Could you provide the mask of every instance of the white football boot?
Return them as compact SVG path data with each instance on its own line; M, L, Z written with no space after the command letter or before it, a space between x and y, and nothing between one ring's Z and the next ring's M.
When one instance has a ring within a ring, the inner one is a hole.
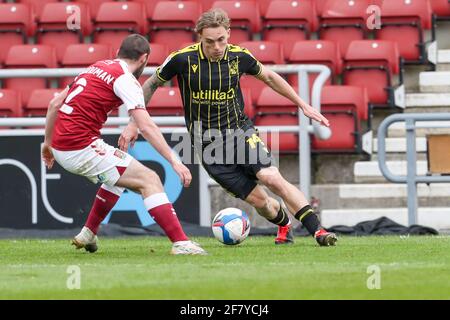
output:
M78 249L84 248L88 252L92 253L96 252L98 248L97 245L98 238L97 237L89 228L85 227L83 227L79 234L74 237L72 241L72 245L73 245Z
M182 241L174 242L170 253L174 255L207 255L207 252L203 249L201 248L199 244L190 240L186 240L188 241Z

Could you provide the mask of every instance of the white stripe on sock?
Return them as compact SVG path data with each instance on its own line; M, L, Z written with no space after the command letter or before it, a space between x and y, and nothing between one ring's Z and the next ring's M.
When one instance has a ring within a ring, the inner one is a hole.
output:
M114 186L110 186L102 183L101 188L114 194L120 197L124 191L125 189L122 187Z
M148 211L154 208L164 204L170 203L170 202L166 194L167 193L156 193L158 194L154 194L144 199L144 203L145 207Z

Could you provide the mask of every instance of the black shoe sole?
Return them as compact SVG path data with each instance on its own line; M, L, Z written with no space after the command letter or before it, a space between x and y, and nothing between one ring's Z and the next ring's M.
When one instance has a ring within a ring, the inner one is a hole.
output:
M338 240L336 236L334 235L327 235L323 241L316 241L318 242L320 246L335 246L335 244Z

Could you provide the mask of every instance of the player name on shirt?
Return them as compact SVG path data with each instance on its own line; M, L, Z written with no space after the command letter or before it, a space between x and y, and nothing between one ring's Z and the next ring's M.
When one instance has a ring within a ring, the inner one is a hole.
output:
M103 70L100 68L94 66L90 66L87 70L79 74L86 74L86 73L95 75L96 76L100 79L104 81L109 84L114 80L114 77L107 72Z

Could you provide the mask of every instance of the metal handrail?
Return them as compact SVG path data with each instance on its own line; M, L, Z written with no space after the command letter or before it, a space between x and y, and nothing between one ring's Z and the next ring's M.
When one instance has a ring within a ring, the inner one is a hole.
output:
M378 163L381 172L386 179L394 183L407 183L408 225L417 224L417 210L418 206L417 191L417 183L443 183L450 182L450 176L431 176L417 175L416 166L416 134L415 130L418 128L442 128L442 125L433 125L433 121L445 121L450 120L450 113L431 113L427 114L417 113L412 113L408 114L395 114L390 116L383 120L378 129ZM388 127L396 122L405 122L406 136L407 176L394 175L389 169L386 162L386 140ZM444 127L450 128L450 123Z

